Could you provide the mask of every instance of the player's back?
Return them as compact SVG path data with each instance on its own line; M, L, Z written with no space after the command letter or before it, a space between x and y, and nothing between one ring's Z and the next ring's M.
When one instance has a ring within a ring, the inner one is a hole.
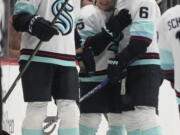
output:
M178 13L180 13L180 5L176 5L176 6L169 9L164 13L158 23L158 29L159 35L158 46L159 44L162 60L163 68L168 69L166 70L173 69L174 67L175 77L175 88L178 90L180 90L180 68L180 64L179 60L180 54L180 16ZM166 67L167 63L170 66Z

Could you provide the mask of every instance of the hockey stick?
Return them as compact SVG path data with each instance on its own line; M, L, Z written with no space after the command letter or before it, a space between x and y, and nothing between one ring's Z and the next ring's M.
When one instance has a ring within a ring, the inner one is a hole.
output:
M97 92L101 90L101 88L105 86L109 83L109 79L108 78L106 79L99 84L94 88L84 95L79 99L79 103L80 103L91 96ZM121 77L120 75L120 80L124 78L127 74L126 72L122 72Z
M40 40L34 50L32 54L29 58L26 64L22 70L18 75L13 83L7 92L2 101L2 102L6 102L7 99L13 90L19 80L27 69L32 61L33 57L35 56L42 44L42 41ZM59 9L58 13L52 21L52 25L55 24L56 21L60 15L63 9L68 2L70 0L66 0L62 5L63 6Z
M89 97L98 91L103 87L108 84L109 80L110 79L106 79L103 81L94 88L91 90L86 94L79 99L79 102L81 102Z

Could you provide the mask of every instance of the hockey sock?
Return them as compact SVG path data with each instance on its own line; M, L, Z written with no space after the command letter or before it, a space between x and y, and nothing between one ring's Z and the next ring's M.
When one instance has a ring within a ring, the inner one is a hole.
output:
M26 115L24 121L23 120L22 131L22 135L44 135L43 130L43 122L46 116L47 108L47 102L30 102L32 103L28 103L26 111Z
M108 131L107 134L108 135L126 135L126 131L125 127L121 126L110 126Z
M79 120L80 114L79 109L77 105L75 100L57 100L58 114L58 116L60 120L58 131L58 135L79 135Z
M83 135L96 135L98 129L101 122L102 116L102 114L100 113L82 113L80 119L80 134Z

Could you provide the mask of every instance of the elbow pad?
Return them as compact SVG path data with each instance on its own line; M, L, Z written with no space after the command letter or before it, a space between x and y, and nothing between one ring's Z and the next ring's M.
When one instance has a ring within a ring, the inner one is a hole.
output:
M124 50L116 55L117 58L121 65L126 66L129 62L131 63L138 57L142 55L146 52L147 48L150 44L153 41L149 39L144 37L131 37L129 44Z
M13 18L13 24L12 24L16 31L21 32L27 32L28 30L28 28L30 21L33 17L34 16L27 13L21 13L23 14L14 15Z
M94 36L89 37L86 41L85 44L84 48L85 47L86 48L91 47L93 52L94 52L95 57L96 56L100 54L100 53L104 51L104 50L109 44L112 40L112 37L103 29L101 30L103 31L99 33Z

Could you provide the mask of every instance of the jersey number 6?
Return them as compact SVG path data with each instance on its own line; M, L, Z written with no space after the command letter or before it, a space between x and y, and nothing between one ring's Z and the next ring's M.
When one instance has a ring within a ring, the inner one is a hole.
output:
M139 16L142 18L148 18L148 7L142 7L140 8L140 12Z

